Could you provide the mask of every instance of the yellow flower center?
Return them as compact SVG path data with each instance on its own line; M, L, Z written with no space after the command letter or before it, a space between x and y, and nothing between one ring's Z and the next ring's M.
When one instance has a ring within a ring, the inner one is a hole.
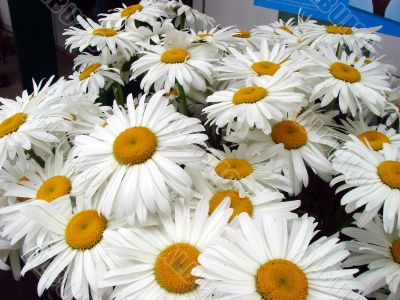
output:
M378 174L383 183L394 189L400 189L400 162L398 161L383 161L378 167Z
M25 113L17 113L1 122L0 125L0 138L4 137L4 136L9 134L18 130L21 125L25 123L27 116Z
M151 157L155 153L157 146L157 138L155 134L149 129L145 127L137 126L139 127L132 127L127 129L118 135L113 144L113 153L115 158L119 163L127 165L142 164Z
M278 28L287 32L291 34L293 34L293 31L287 26L279 26Z
M334 34L338 34L349 35L353 34L353 32L352 28L345 26L341 26L331 25L326 28L327 33Z
M273 141L278 144L281 143L283 144L285 149L297 149L305 145L308 139L307 133L304 127L298 123L294 121L289 120L285 120L273 125L271 135Z
M243 29L241 30L237 33L233 34L234 37L241 38L250 38L251 35L249 30Z
M118 33L117 31L111 28L97 28L92 31L92 34L97 36L110 37L117 35Z
M189 53L184 49L180 48L172 48L174 49L165 50L161 56L161 61L168 64L177 63L182 63L186 61L189 57Z
M380 132L374 131L367 131L358 135L358 139L362 141L365 145L367 145L367 141L374 151L378 151L383 149L383 144L386 143L390 143L390 139L384 134Z
M17 197L17 199L16 197L17 201L22 202L29 200L31 198L21 197ZM25 181L29 181L29 179L25 176L23 176L19 178L18 181L19 182ZM19 185L21 185L20 183Z
M171 96L175 97L179 96L179 92L175 89L172 89L167 93L164 95L168 97Z
M37 192L36 197L38 199L44 200L50 202L56 199L65 195L69 194L71 190L71 183L69 179L67 177L63 176L53 176L46 180L40 187Z
M213 34L209 33L201 33L197 35L198 37L202 39L203 38L213 36Z
M256 286L257 292L261 295L262 299L275 300L300 300L307 299L308 289L308 281L303 271L295 264L287 260L281 259L274 259L262 265L258 270L256 276Z
M209 214L212 214L221 202L227 197L229 197L231 202L230 207L234 210L229 220L230 223L238 214L245 212L251 216L252 216L253 212L253 206L249 198L245 197L241 198L238 192L233 190L227 190L225 191L220 191L214 194L209 203Z
M97 63L87 66L80 74L79 77L80 82L81 81L86 79L99 68L101 67L101 64Z
M93 247L100 242L103 236L103 233L106 228L107 220L95 210L86 210L77 213L71 218L66 227L65 234L65 239L67 243L71 248L80 250L84 250L89 249Z
M175 243L160 252L156 260L154 271L156 280L160 286L170 293L181 294L187 293L193 291L196 287L196 282L195 284L196 277L191 274L193 268L199 265L198 260L197 260L200 253L196 248L189 244L185 243Z
M338 62L334 63L330 66L330 73L336 78L347 82L354 83L359 82L361 79L361 75L359 71L355 68L353 66Z
M255 103L266 97L268 95L268 91L265 88L256 86L252 86L248 87L242 88L236 91L233 96L232 102L237 105L242 104L250 104Z
M392 244L391 251L394 261L400 264L400 240L394 240Z
M235 158L226 158L218 163L215 167L215 172L221 177L226 179L235 180L240 179L246 177L252 173L253 172L253 168L252 166L247 160Z
M281 65L272 62L266 61L259 61L261 62L254 63L251 67L257 74L262 75L267 75L272 76L279 70L280 66Z
M128 17L137 12L142 10L143 8L143 6L139 4L135 4L127 7L122 10L120 14L122 18L123 17Z

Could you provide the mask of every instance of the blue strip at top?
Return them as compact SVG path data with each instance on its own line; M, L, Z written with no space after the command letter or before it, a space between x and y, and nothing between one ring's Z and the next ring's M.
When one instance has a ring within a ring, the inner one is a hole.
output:
M382 25L384 27L378 32L400 37L400 23L351 6L349 4L349 0L254 0L254 5L265 7L296 14L300 11L306 16L310 16L315 19L325 20L335 24L346 25L354 27L373 27ZM395 2L400 0L391 0ZM371 0L363 0L366 1L373 1ZM399 13L399 20L400 18L400 10Z

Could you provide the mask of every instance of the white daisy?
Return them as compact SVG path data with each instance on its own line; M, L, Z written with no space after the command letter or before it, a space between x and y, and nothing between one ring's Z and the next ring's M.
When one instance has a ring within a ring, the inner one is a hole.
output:
M76 71L71 75L69 77L70 80L65 83L67 91L70 93L86 93L95 95L99 95L100 89L109 87L112 83L116 82L122 85L125 85L121 78L119 69L109 67L100 63L94 63L82 68L78 71Z
M319 105L313 105L300 114L290 114L282 120L272 123L272 129L271 134L265 135L262 131L256 130L252 130L245 139L239 137L234 134L225 138L232 142L241 142L245 140L249 143L249 153L261 154L265 157L269 157L273 161L280 162L284 173L290 180L294 194L296 195L300 193L303 185L307 188L309 180L307 167L323 179L327 181L331 179L331 165L328 159L329 152L337 146L333 117L337 115L337 111L325 112L324 115Z
M293 72L299 70L304 64L304 59L300 59L300 57L291 57L293 52L277 42L270 50L267 40L263 39L258 50L256 52L249 48L246 49L246 53L243 54L233 48L229 48L231 54L222 59L221 65L215 69L218 73L217 77L221 80L240 80L252 76L272 76L281 68L287 69Z
M15 100L0 98L0 134L0 168L4 163L7 158L13 159L18 151L23 150L30 151L33 147L38 148L48 153L52 153L50 149L53 143L59 142L59 139L53 133L69 131L71 127L68 121L69 116L64 110L65 103L59 101L60 95L53 95L47 92L46 85L40 92L29 95L26 90Z
M164 36L168 31L175 30L171 19L167 19L161 22L157 22L153 23L151 27L143 26L135 27L134 22L131 28L127 29L136 32L137 36L140 37L140 41L138 41L143 48L152 44L156 44L156 45L160 44L162 40L162 36Z
M74 58L74 65L73 69L76 70L82 70L87 67L94 64L106 65L106 66L113 63L111 58L115 56L106 55L102 54L102 53L98 55L94 55L88 52L82 52Z
M320 98L322 106L326 106L337 98L341 112L345 114L349 110L354 118L358 110L362 112L362 103L376 115L382 115L386 101L384 92L390 91L387 75L379 62L372 62L369 64L364 64L366 57L361 57L356 61L356 54L354 53L349 56L343 51L341 58L337 58L332 49L327 47L321 47L319 52L312 50L302 51L314 64L305 75L309 78L320 78L321 82L314 87L310 100L313 101Z
M323 237L314 242L310 242L316 233L314 219L306 216L289 221L283 214L267 214L253 218L243 213L238 216L239 226L226 228L226 236L221 237L210 247L200 254L198 260L200 265L193 269L192 274L198 278L196 282L205 293L215 293L219 299L277 299L294 300L307 299L312 300L331 299L366 299L352 290L361 288L352 277L359 270L353 269L343 269L340 262L350 254L335 236L330 238Z
M364 48L369 51L375 53L374 43L381 42L381 37L376 32L382 27L360 28L337 25L331 25L327 26L314 23L305 23L300 25L301 29L305 32L305 37L312 40L311 47L317 47L320 45L326 44L336 48L343 45L347 46L351 52L354 52L359 55L363 53Z
M196 145L207 139L206 135L201 133L204 129L199 120L187 117L176 112L166 97L162 97L165 92L161 90L155 94L145 103L147 95L143 95L136 106L130 94L127 99L127 110L120 108L114 103L113 114L106 119L107 127L97 126L89 136L82 135L75 138L75 147L71 156L76 157L75 164L81 172L77 179L77 185L85 188L87 195L92 195L102 186L103 192L99 200L99 211L108 217L113 211L117 218L129 216L133 219L136 215L140 221L145 221L148 211L168 213L170 209L168 187L184 197L191 197L191 180L189 176L179 165L195 162L205 153Z
M398 155L398 147L385 143L382 151L374 151L368 147L356 137L351 136L353 142L347 142L341 149L336 151L332 161L334 170L341 174L331 181L332 186L340 182L344 182L337 190L337 192L350 189L341 199L341 204L346 206L346 212L350 213L359 208L364 207L361 215L357 222L357 226L364 227L378 212L383 207L383 219L384 227L387 232L391 232L395 224L400 228L400 222L397 222L400 209L400 204L398 200L400 197L400 163Z
M266 188L270 188L274 190L281 190L287 192L291 192L290 181L285 177L281 175L282 166L278 166L276 162L268 161L264 156L249 150L245 144L240 144L237 150L231 150L224 145L224 152L222 151L210 148L207 150L212 154L208 154L202 161L204 165L203 172L203 176L210 179L226 188L230 188L238 191L243 195L247 191L251 191L255 193L263 190Z
M117 50L123 52L126 61L140 49L136 43L138 40L136 36L133 32L126 31L122 31L115 27L112 27L110 23L103 26L95 22L88 18L86 20L79 16L78 15L77 21L83 29L75 27L66 30L63 35L69 36L66 40L66 46L70 48L70 50L78 48L80 53L81 52L90 46L96 47L97 51L104 52L109 52L113 54L117 53Z
M73 208L70 201L62 211L44 201L38 201L33 205L26 206L22 209L23 213L39 226L49 231L54 238L42 245L38 245L34 253L28 257L25 265L21 272L23 276L27 271L39 267L44 263L51 261L46 267L40 278L37 289L39 296L52 285L56 278L61 276L62 280L60 293L63 299L69 299L73 297L77 299L99 299L110 292L110 289L99 288L98 284L107 270L117 265L107 251L110 244L105 233L111 231L117 233L116 229L122 225L111 218L106 218L98 213L93 206L88 205L86 200L77 199L77 207Z
M34 162L29 162L28 167L22 170L18 164L6 166L8 168L1 173L9 178L1 184L5 190L4 195L12 199L13 203L0 209L0 225L2 228L1 235L9 239L12 245L22 242L22 252L25 254L31 250L34 245L42 244L52 238L47 229L41 227L24 215L21 211L24 207L37 203L38 200L44 200L50 203L55 209L63 211L67 205L71 202L70 196L76 194L74 187L75 174L71 163L64 160L64 153L56 150L55 154L47 159L44 169ZM17 173L21 177L16 178Z
M264 189L260 191L254 192L250 190L246 190L245 193L241 192L230 187L226 187L210 180L202 176L198 169L187 167L184 169L189 173L192 178L195 190L193 202L197 205L199 201L209 201L209 213L211 214L225 198L230 198L230 206L233 210L233 213L229 220L230 222L238 215L243 212L247 213L251 216L261 214L275 212L284 212L293 217L298 215L290 212L300 207L300 200L284 201L284 195L276 191L268 189Z
M208 30L203 30L196 32L191 28L191 33L193 40L209 44L217 48L222 51L226 51L228 47L233 46L237 43L237 39L233 36L235 32L235 27L231 26L220 28L218 26Z
M345 262L345 266L358 266L367 265L368 269L357 276L357 280L365 287L363 294L367 296L381 288L387 286L392 293L400 294L400 231L396 229L389 233L385 232L383 224L379 215L376 215L373 219L368 222L363 229L359 228L344 228L342 232L354 240L346 242L347 248L352 254ZM358 220L360 216L356 214L355 219Z
M249 129L255 128L260 129L266 134L271 133L271 127L270 122L282 119L286 113L298 113L307 102L302 93L297 93L295 89L301 86L303 82L297 77L290 76L291 73L286 69L281 68L272 76L263 76L250 78L245 87L238 89L230 89L223 91L219 91L208 97L207 102L212 104L202 110L207 114L207 119L211 125L215 124L219 128L229 125L227 131L237 123L235 127L238 128L237 134L243 136L247 134Z
M199 254L203 253L220 234L227 223L232 211L229 207L229 201L225 200L210 216L207 200L200 202L192 216L189 205L183 201L177 200L176 202L174 218L167 216L161 216L161 226L149 229L136 228L129 230L119 230L123 238L114 249L118 254L123 256L128 260L124 267L111 270L106 274L102 286L116 286L112 295L116 299L163 299L167 300L178 299L201 299L200 292L195 282L196 278L191 274L192 269L199 264L197 258Z
M357 136L363 143L370 146L375 151L379 151L383 149L384 142L395 145L398 147L400 146L400 134L397 133L395 129L391 128L387 128L385 124L379 124L376 126L369 126L367 121L362 118L358 118L357 120L352 120L348 118L346 120L342 120L343 126L344 124L345 133L342 137L345 141L350 139L349 135Z
M302 49L308 47L311 42L309 38L306 38L304 33L298 26L294 24L294 19L292 18L285 22L281 20L271 23L273 24L267 25L257 26L252 30L252 34L257 37L266 38L269 40L273 40L280 44L285 45L292 50L297 50ZM300 19L298 19L298 23L305 22L315 22L311 20L302 21L300 17Z
M164 46L158 45L148 46L147 50L143 51L143 56L133 63L131 67L132 73L131 79L135 79L141 74L146 73L141 82L140 87L148 92L154 83L154 90L157 91L161 89L170 90L178 83L182 86L185 92L189 92L191 85L197 90L206 91L206 81L211 82L213 65L209 62L215 61L215 48L208 45L191 44L189 35L183 32L175 31L171 31L166 34L164 42Z
M32 160L27 158L26 154L22 151L18 151L16 157L12 160L6 160L3 165L2 169L0 171L0 188L3 190L1 194L4 199L4 206L11 205L16 203L19 201L27 200L23 198L18 199L14 196L6 196L3 194L7 191L3 189L6 188L7 184L18 184L22 181L26 181L27 177L25 176L27 171L32 170L38 167L37 163ZM49 157L45 157L46 160Z
M98 103L94 102L95 98L87 94L77 94L66 97L67 105L65 109L71 116L72 118L71 122L73 126L72 130L68 132L69 138L73 138L75 135L82 134L88 134L93 131L94 127L97 125L102 126L106 126L105 120L109 114L112 108L108 106L102 106Z
M151 0L141 0L139 3L127 6L124 4L121 5L124 7L114 9L112 13L106 14L99 14L104 17L100 19L100 23L109 23L113 24L116 28L120 28L124 25L128 28L137 21L147 23L153 25L156 21L162 17L167 17L166 12L158 5L157 1Z
M212 17L202 13L195 9L190 6L183 4L181 0L177 0L179 1L175 1L177 6L173 9L176 11L176 25L181 24L181 18L184 18L184 22L186 27L194 27L203 30L208 29L214 27L215 20Z
M286 22L281 19L277 21L275 21L268 25L263 25L255 26L255 27L252 31L253 34L264 38L271 39L278 39L279 35L281 35L283 30L284 31L292 35L295 30L296 27L294 18L291 18Z

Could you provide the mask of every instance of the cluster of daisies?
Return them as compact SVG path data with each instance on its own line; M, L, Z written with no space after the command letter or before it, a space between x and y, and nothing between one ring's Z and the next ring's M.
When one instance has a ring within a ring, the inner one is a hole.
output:
M376 49L380 39L376 32L380 28L355 28L338 25L326 26L302 17L247 29L216 26L213 19L176 0L143 0L136 4L120 7L94 20L78 17L76 25L65 32L67 48L76 54L74 73L67 78L51 79L35 84L32 92L25 92L14 100L0 98L0 269L11 269L16 280L30 270L39 271L38 295L50 288L57 290L62 299L266 299L270 300L400 298L400 144L399 123L400 87L396 87L395 67L383 63ZM302 202L300 195L313 172L341 195L341 204L354 223L338 224L338 233L332 236L320 234L313 216L299 213Z

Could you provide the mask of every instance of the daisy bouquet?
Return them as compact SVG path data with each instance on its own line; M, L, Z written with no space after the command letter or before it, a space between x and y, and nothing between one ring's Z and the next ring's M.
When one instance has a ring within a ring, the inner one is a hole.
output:
M14 100L0 98L0 269L11 269L16 280L30 270L40 270L37 292L40 296L49 288L56 289L62 299L265 299L270 300L400 298L400 177L399 90L394 67L384 63L377 50L380 39L376 28L355 28L339 25L320 25L315 21L301 17L248 29L216 26L212 18L176 0L143 0L136 4L120 7L93 20L78 16L76 25L65 31L67 48L77 54L73 74L66 78L43 80Z

